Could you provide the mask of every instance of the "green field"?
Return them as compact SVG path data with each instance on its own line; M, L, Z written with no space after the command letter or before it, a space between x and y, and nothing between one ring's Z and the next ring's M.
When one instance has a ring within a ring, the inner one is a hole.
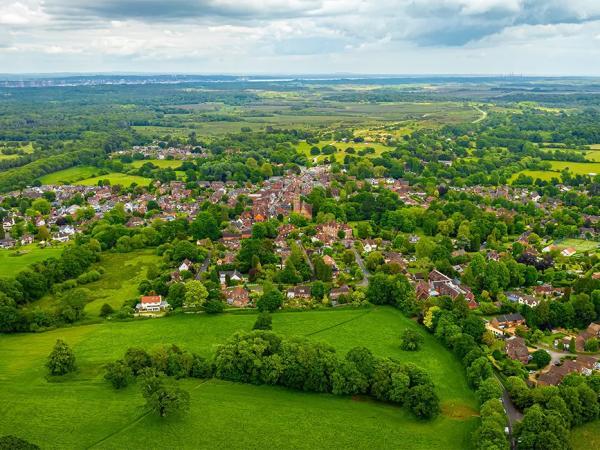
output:
M15 249L0 249L0 276L13 276L34 263L53 257L58 257L62 252L62 246L56 246L45 248L39 248L36 244L32 244Z
M103 268L104 272L99 280L82 286L87 291L91 301L85 306L85 311L89 318L97 318L103 304L108 302L116 311L120 308L125 300L129 300L138 296L137 286L145 278L147 266L152 263L158 264L160 259L153 250L140 250L135 252L125 253L103 253L101 261L96 265ZM48 294L32 305L36 307L49 307L57 303L57 298L52 294Z
M91 178L89 178L76 182L75 184L91 186L97 185L99 180L109 180L111 185L120 185L128 187L135 183L140 186L148 186L152 180L151 179L135 175L131 175L119 173L110 173L112 174L103 175Z
M95 176L100 172L99 168L91 166L77 166L55 172L42 176L40 180L42 184L50 185L69 184Z
M539 178L544 181L550 181L554 178L560 180L561 176L559 172L536 170L523 170L523 171L513 174L509 181L511 183L521 174L532 177L534 181Z
M567 168L574 174L588 175L592 173L596 174L600 174L600 162L594 163L589 162L589 163L574 162L564 161L551 161L552 169L556 171L561 171Z
M179 168L183 162L179 160L163 160L151 159L149 160L137 160L129 165L134 168L138 168L142 166L147 163L151 163L160 168Z
M167 446L171 448L261 448L269 446L275 448L360 448L465 449L470 447L470 436L478 422L476 396L468 389L461 364L453 356L415 323L393 308L370 308L278 313L273 316L273 330L288 335L302 335L332 344L341 353L356 345L367 345L377 356L390 356L415 363L429 371L437 387L442 403L442 415L431 422L418 421L405 409L361 398L352 399L324 394L310 394L277 387L244 385L220 381L187 380L179 382L193 397L189 415L162 420L146 414L138 387L134 385L123 391L114 391L102 378L104 364L121 356L126 348L135 345L150 349L161 344L176 343L185 348L207 356L213 355L215 346L237 330L250 330L256 316L252 314L194 315L177 315L160 319L115 323L108 322L62 329L38 334L0 336L0 388L3 395L3 413L0 417L0 434L14 434L47 448L155 448ZM60 381L46 379L44 362L57 337L65 340L74 348L80 370ZM399 333L406 327L414 328L424 335L425 343L421 351L415 353L399 351Z

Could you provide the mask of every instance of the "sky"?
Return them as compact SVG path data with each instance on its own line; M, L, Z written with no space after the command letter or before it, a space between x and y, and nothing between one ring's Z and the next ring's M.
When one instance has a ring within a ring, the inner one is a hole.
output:
M600 0L17 0L0 0L0 73L101 72L243 74L513 74L536 75L600 75Z

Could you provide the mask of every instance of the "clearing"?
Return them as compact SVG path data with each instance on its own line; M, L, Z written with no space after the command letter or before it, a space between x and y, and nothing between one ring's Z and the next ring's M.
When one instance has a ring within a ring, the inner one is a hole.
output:
M40 178L40 183L47 185L60 185L69 184L95 176L100 173L100 169L98 167L88 166L77 166L47 174Z
M9 277L14 276L32 264L53 257L59 257L63 249L62 245L56 246L41 248L34 244L30 244L22 247L10 249L0 249L0 275L4 277Z

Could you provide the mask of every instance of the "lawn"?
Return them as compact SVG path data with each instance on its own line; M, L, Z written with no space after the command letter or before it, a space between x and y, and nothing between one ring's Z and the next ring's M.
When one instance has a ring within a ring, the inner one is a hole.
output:
M151 179L135 175L131 175L119 173L110 173L112 174L103 175L91 178L89 178L76 182L75 184L91 186L97 185L99 180L109 180L111 185L115 185L130 186L134 183L140 186L148 186L152 180Z
M244 385L214 380L187 380L179 382L192 395L191 412L186 416L164 420L146 414L138 387L134 385L123 391L114 391L102 378L104 364L121 356L126 348L133 345L151 348L159 344L176 343L185 348L208 356L213 354L215 346L237 330L250 330L256 316L252 314L194 315L177 315L164 318L117 323L107 322L61 329L39 334L0 336L0 388L3 393L4 412L0 417L0 434L14 434L49 448L200 448L316 448L321 447L350 448L376 448L399 447L414 449L469 449L471 434L478 422L476 397L467 387L462 367L457 360L414 322L391 307L371 309L344 309L321 311L276 313L273 317L273 330L288 335L302 335L332 344L341 353L356 345L368 346L375 354L414 362L431 373L442 401L443 415L431 422L418 421L404 409L374 401L300 392L277 387ZM43 363L57 338L65 339L75 350L79 371L60 381L47 381ZM399 351L399 332L406 327L414 328L425 335L424 348L415 354Z
M598 249L599 244L598 242L581 239L563 239L554 243L560 248L564 248L571 247L575 248L578 252L582 252L591 251Z
M148 160L137 160L129 165L134 168L139 168L146 163L151 163L160 168L179 168L183 162L180 160L163 160L152 159Z
M64 247L60 246L56 246L45 248L39 248L36 244L32 244L15 249L0 249L0 276L10 277L15 275L32 264L53 257L59 257Z
M40 183L47 185L56 185L69 184L92 177L100 173L100 169L98 167L88 166L77 166L44 175L40 179Z

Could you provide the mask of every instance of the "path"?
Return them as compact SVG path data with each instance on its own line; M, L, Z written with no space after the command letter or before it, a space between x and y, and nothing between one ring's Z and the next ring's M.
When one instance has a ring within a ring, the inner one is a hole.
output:
M361 270L363 274L363 278L361 282L357 283L357 286L364 287L368 285L368 279L370 275L370 274L366 268L364 262L362 258L356 249L357 248L353 248L354 256L355 254L355 259Z
M523 415L516 407L512 401L508 392L504 386L500 378L495 374L496 377L502 386L503 391L501 399L508 419L509 439L511 445L511 449L516 449L516 442L513 433L514 428L517 423L523 419Z
M488 114L487 112L481 109L477 106L476 105L472 105L473 108L481 114L481 116L473 121L472 122L473 124L478 123L486 119Z

